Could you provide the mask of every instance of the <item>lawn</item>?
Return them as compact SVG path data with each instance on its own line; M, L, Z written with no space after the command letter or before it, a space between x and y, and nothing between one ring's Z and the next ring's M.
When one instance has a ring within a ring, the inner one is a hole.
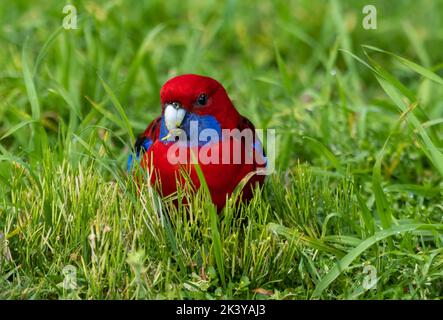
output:
M0 1L0 264L0 299L441 299L443 295L443 59L443 3L436 1L325 1L313 0L291 1L71 1L77 12L76 30L72 10L62 0L34 1ZM126 173L126 162L136 136L161 112L159 89L167 79L186 72L208 75L222 82L240 113L248 117L259 129L276 129L276 168L249 203L238 205L233 197L218 217L204 189L193 195L183 191L162 200L149 184L139 191L132 175ZM363 8L370 3L376 7L377 29L365 29ZM187 198L187 205L174 205L175 198Z

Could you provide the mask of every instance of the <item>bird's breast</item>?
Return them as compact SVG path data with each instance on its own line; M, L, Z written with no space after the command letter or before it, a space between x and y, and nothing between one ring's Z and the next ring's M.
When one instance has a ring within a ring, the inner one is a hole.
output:
M249 173L256 170L265 160L261 152L255 149L252 143L247 149L243 141L236 139L220 139L222 140L208 143L204 145L197 145L191 146L184 143L167 143L156 141L148 151L144 155L142 162L142 167L146 168L153 173L151 176L152 182L159 179L161 180L162 192L165 196L175 192L177 188L184 184L186 180L183 175L189 175L195 188L199 188L200 182L196 169L197 163L202 171L214 202L219 205L224 205L224 200L227 194L231 194L239 182Z

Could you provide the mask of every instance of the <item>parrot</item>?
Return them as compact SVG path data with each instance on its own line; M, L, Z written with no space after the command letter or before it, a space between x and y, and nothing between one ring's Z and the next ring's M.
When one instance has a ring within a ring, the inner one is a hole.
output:
M256 130L252 122L238 112L221 83L211 77L194 74L182 74L174 77L165 82L160 91L161 115L154 119L136 139L132 152L128 157L127 169L130 173L133 165L134 155L142 168L150 173L150 183L155 186L163 197L174 194L180 188L185 188L186 181L190 180L195 191L201 187L201 176L199 177L196 167L198 165L203 175L212 200L219 213L225 206L227 200L238 186L242 187L240 201L248 202L251 198L256 185L260 186L264 184L267 159L261 141L255 135ZM242 136L244 132L252 134L252 140ZM182 169L188 174L188 179L184 178Z

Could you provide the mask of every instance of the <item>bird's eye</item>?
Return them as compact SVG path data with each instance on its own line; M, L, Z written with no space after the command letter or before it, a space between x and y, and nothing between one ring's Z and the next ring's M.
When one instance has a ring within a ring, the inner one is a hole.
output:
M197 103L199 106L203 106L206 105L208 99L206 94L200 94L198 98L197 99Z

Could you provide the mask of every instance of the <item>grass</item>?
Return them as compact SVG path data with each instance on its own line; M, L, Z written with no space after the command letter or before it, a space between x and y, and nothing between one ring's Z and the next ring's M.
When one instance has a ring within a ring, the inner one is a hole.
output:
M443 75L441 3L433 1L393 3L373 0L378 12L378 30L364 30L361 25L363 1L281 1L257 3L244 1L175 3L159 1L72 1L79 13L78 30L63 30L63 3L50 1L37 5L21 1L1 2L0 66L0 299L228 299L441 299L443 290L443 181ZM240 112L250 118L258 128L277 129L276 169L249 204L236 206L233 198L218 218L204 188L194 196L183 192L162 200L149 185L139 190L134 180L125 173L126 160L135 136L159 113L159 89L164 81L176 74L193 72L210 75L223 83ZM71 289L62 287L68 265L75 267L77 286ZM375 267L377 284L372 290L363 285L369 276L366 266ZM187 199L187 204L173 205L175 199Z

